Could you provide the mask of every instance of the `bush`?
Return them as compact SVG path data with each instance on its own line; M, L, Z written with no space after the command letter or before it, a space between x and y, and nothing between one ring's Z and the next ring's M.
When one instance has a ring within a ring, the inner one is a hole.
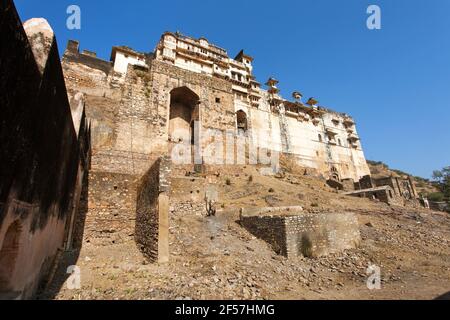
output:
M367 163L370 165L376 166L381 165L385 165L383 162L379 161L375 161L367 160Z
M435 202L442 202L444 199L444 194L440 192L434 192L436 193L432 193L428 194L428 200Z

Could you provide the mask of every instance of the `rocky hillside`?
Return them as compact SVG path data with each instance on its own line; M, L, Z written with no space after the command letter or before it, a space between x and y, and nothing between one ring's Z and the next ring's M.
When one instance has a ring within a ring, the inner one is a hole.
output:
M76 300L95 299L195 299L258 299L433 299L448 292L450 285L450 215L423 209L390 207L386 204L375 201L344 196L326 186L325 181L304 174L302 170L297 175L294 170L275 177L261 175L256 167L250 166L241 168L227 168L214 175L208 175L206 179L215 183L219 189L220 209L215 217L206 217L204 213L194 210L193 202L170 212L170 245L171 259L168 264L148 264L136 246L133 235L119 239L112 233L101 235L86 228L83 245L77 262L70 261L70 255L55 276L55 282L40 299L72 299ZM299 257L290 259L277 255L265 241L256 238L239 225L239 209L243 207L296 205L303 206L305 212L352 212L358 217L362 240L360 247L316 259ZM173 185L172 203L186 201L186 196L195 198L200 185L197 178L178 177ZM82 277L81 289L71 290L64 283L67 279L66 266L75 264L80 267ZM382 290L369 290L367 286L367 267L372 264L381 267Z
M380 161L372 161L368 160L367 162L369 166L372 176L375 178L386 176L402 177L407 176L412 176L415 183L416 187L418 193L427 195L439 192L438 188L433 184L433 182L428 179L411 175L411 174L404 172L400 170L392 169L386 164Z

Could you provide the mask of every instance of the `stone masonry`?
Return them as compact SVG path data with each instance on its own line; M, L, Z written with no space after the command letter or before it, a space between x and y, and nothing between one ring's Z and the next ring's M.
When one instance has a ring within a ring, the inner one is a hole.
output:
M298 256L317 257L357 247L361 240L358 222L354 214L350 213L322 213L318 214L300 213L296 214L292 213L286 214L263 214L254 213L250 214L241 214L240 224L255 236L267 242L276 253L290 258Z
M169 258L168 240L169 226L169 201L170 183L169 179L170 171L170 161L164 157L157 160L140 181L137 198L135 237L138 246L146 258L153 262L167 262Z

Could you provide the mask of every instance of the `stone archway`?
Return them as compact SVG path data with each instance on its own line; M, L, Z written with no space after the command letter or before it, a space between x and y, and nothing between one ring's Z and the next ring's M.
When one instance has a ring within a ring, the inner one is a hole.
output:
M14 274L15 269L20 245L20 237L22 230L21 222L17 221L12 224L8 228L4 238L2 246L0 250L0 293L5 292L11 291L11 280Z
M198 132L195 131L200 127L195 125L195 123L200 121L199 107L200 99L198 95L187 87L174 88L170 93L170 103L169 126L169 141L171 144L170 153L175 145L186 145L191 147L191 156L194 156L195 148L193 147L199 139Z
M240 110L236 112L236 117L238 134L241 135L245 134L248 130L248 123L247 114L242 110Z

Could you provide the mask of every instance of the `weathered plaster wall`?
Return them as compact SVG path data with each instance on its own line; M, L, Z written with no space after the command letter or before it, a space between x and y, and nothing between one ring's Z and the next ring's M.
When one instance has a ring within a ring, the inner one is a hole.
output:
M73 124L56 43L52 30L44 19L34 19L27 22L25 31L12 1L4 0L0 2L1 23L0 28L0 103L2 110L0 117L0 139L2 147L0 151L0 239L0 247L2 258L0 262L0 293L6 293L8 298L29 298L35 293L39 285L45 282L58 251L65 243L68 218L73 214L74 203L73 196L77 189L77 177L79 166L81 160L77 134ZM12 238L16 244L13 249L9 245Z
M343 126L342 122L336 126L331 120L333 114L325 114L322 121L315 124L311 121L301 121L296 118L286 116L287 131L290 143L289 151L297 160L299 165L310 168L313 168L325 175L329 174L332 167L334 167L338 170L341 179L353 179L358 180L363 176L370 173L366 163L363 151L360 147L356 148L351 147L347 140L348 134ZM282 144L280 124L280 115L271 113L261 107L257 109L250 108L248 112L251 119L252 127L252 136L254 141L258 146L278 151L282 151ZM334 143L329 143L326 132L326 128L333 128L337 133ZM343 119L342 115L334 115L333 118Z

